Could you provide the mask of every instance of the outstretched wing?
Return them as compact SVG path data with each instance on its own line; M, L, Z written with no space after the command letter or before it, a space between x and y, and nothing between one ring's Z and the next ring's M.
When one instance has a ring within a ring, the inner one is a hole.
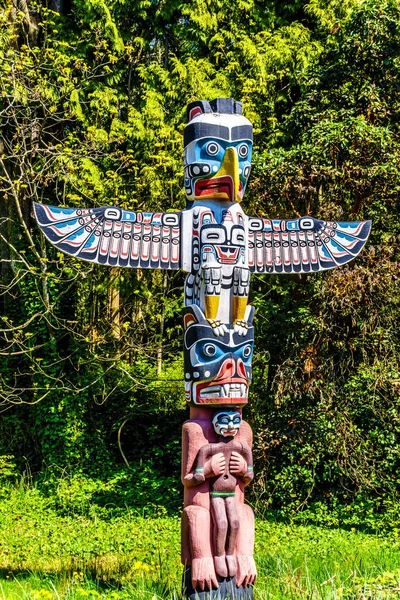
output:
M35 216L43 233L52 244L64 252L82 259L101 264L119 267L180 269L180 213L141 213L123 210L117 207L106 207L90 209L75 209L63 208L34 203Z
M251 271L263 273L300 273L315 272L335 268L348 262L358 255L366 243L371 227L371 221L359 222L329 222L315 219L311 217L305 217L294 220L274 220L255 218L248 218L248 257L249 267Z

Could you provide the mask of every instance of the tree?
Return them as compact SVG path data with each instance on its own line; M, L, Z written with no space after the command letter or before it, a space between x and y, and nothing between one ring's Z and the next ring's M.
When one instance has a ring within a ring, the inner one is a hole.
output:
M308 213L326 219L373 218L372 249L351 266L324 276L257 279L253 290L258 336L251 413L258 432L259 498L271 506L299 510L316 501L347 502L360 493L371 498L394 492L398 426L398 295L393 278L397 277L398 191L398 5L392 2L324 1L271 3L194 0L190 2L129 2L76 0L72 5L55 3L52 7L21 1L16 8L9 2L1 14L0 48L1 190L0 215L2 358L0 393L4 415L1 426L4 453L27 457L35 469L51 465L95 473L123 462L117 450L117 430L129 463L139 460L130 433L154 445L163 431L172 447L177 433L165 430L164 416L183 407L180 318L182 275L102 269L60 254L41 239L31 215L31 200L84 207L111 204L137 210L171 210L184 208L181 154L185 106L189 100L227 95L244 101L245 113L255 124L255 162L246 209L247 214L286 217ZM157 467L161 473L168 465L159 452ZM136 423L148 423L147 434L140 432Z
M399 421L398 384L399 376L398 297L397 284L399 255L395 242L399 229L398 203L400 146L397 120L399 72L399 6L389 2L378 7L373 3L364 3L336 28L319 59L304 75L298 100L283 124L285 147L271 148L259 156L253 189L260 207L280 207L279 214L310 214L333 220L373 219L371 245L355 264L322 276L275 281L259 288L255 298L259 315L274 314L273 320L263 322L261 343L270 356L265 391L269 407L266 428L260 438L259 450L265 461L262 480L264 497L274 506L286 506L301 510L312 501L346 504L351 500L376 499L375 506L382 506L382 498L398 497L397 474Z

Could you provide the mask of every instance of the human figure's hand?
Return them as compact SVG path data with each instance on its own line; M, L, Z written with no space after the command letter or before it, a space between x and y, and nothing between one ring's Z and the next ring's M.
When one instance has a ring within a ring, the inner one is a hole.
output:
M236 585L238 586L243 585L244 588L249 585L253 585L256 579L257 575L257 571L253 556L239 555L237 557L237 564Z
M233 475L243 476L247 471L247 463L245 459L237 451L233 451L230 459L229 466L229 470Z
M196 482L201 483L205 481L205 476L203 472L196 472L193 476L193 478Z
M208 460L206 464L204 469L204 473L206 477L211 477L220 475L224 473L226 466L226 460L223 453L221 452L212 456L210 460Z
M192 585L194 589L200 588L202 591L206 589L218 588L219 587L214 567L214 562L212 557L205 557L203 558L196 558L192 560Z

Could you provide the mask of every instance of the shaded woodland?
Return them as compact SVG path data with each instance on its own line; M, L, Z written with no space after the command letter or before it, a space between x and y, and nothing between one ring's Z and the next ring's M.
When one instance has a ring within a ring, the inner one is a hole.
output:
M373 220L371 239L361 256L347 266L323 274L252 277L251 301L256 308L254 374L246 416L254 430L255 478L250 499L260 514L301 515L322 522L334 513L341 522L369 523L374 515L398 510L400 499L399 235L400 229L400 5L398 1L348 0L272 1L183 0L54 0L50 6L40 1L2 0L0 22L0 478L32 477L49 494L70 482L104 505L147 507L156 512L177 511L182 500L179 480L180 428L187 415L183 392L182 326L181 321L183 273L108 269L61 254L42 238L32 216L32 201L75 207L115 205L134 210L181 210L184 206L182 153L186 103L195 99L224 96L243 101L245 115L255 124L253 169L243 205L247 215L286 218L308 215L329 220Z

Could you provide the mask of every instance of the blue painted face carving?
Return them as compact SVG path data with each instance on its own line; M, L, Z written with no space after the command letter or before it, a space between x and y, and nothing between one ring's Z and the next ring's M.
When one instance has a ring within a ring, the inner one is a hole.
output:
M204 138L199 140L191 142L185 150L185 189L187 194L190 198L195 197L198 199L209 195L211 190L216 188L216 184L210 179L219 172L226 156L226 151L229 147L234 151L237 157L237 166L239 178L238 200L242 199L249 177L251 168L252 144L251 140L239 140L236 142L232 142L215 138ZM219 186L220 194L224 182L221 181ZM224 189L227 195L229 195L229 191ZM208 186L204 184L208 182Z
M254 340L254 330L251 324L254 310L253 308L249 317L249 328L246 336L239 336L231 325L225 334L217 339L199 307L194 305L185 309L184 318L185 329L184 348L185 374L185 385L186 399L197 405L235 405L240 406L248 403L248 390L252 375L252 360Z
M230 99L224 99L224 103L220 104L218 99L215 104L202 101L189 105L188 114L189 121L184 133L185 143L185 190L189 200L213 199L226 200L233 202L241 201L250 175L253 137L251 123L241 114L241 104Z
M215 432L219 435L223 437L235 437L239 430L241 423L242 419L240 413L236 411L223 411L215 414L212 420L213 427Z

